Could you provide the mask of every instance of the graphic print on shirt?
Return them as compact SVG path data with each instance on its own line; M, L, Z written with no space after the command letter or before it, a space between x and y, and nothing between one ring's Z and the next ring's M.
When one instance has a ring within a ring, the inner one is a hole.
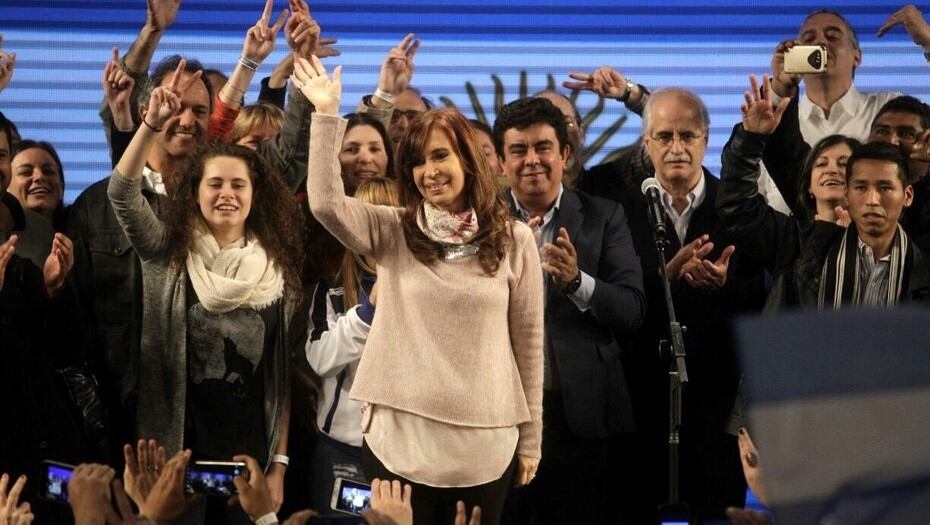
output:
M189 309L190 375L192 382L198 385L209 380L215 380L234 385L234 396L245 397L250 390L250 386L255 371L261 360L264 347L265 325L259 313L252 309L239 309L222 314L207 312L199 302Z

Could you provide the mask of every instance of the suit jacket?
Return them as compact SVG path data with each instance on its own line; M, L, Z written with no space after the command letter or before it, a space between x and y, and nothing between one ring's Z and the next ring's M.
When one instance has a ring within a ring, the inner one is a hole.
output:
M684 335L690 381L685 394L685 420L708 429L723 429L733 406L740 374L736 354L729 336L729 322L736 313L760 310L765 298L762 267L755 259L737 249L730 260L727 283L722 290L709 291L693 288L682 279L671 284L677 319L688 329ZM638 424L663 431L667 423L667 362L659 358L658 347L659 340L668 338L668 320L662 283L658 275L659 260L653 238L653 229L648 220L647 202L640 189L638 178L627 173L614 173L613 190L627 211L627 218L636 251L640 254L647 300L650 307L642 327L632 340L627 364L631 372L629 377ZM727 245L734 244L715 208L719 181L705 169L705 197L693 214L684 239L685 244L704 234L709 234L714 247L708 258L715 261ZM665 250L666 260L671 259L681 247L671 220L666 215L665 220L671 239Z
M579 269L594 278L596 283L589 310L583 312L563 293L547 279L545 317L545 329L552 351L547 353L547 359L554 355L565 414L572 432L581 437L599 438L634 430L632 410L621 361L621 348L615 334L629 336L640 326L645 312L642 272L621 205L565 187L559 208L553 218L554 235L564 226L577 252ZM507 200L516 215L511 192L507 190Z

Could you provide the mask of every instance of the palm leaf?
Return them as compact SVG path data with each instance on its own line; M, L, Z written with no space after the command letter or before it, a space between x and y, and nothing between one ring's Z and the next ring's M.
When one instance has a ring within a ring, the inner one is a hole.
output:
M502 81L498 75L491 75L492 81L494 84L494 103L495 115L498 115L505 104L505 88ZM485 122L485 123L490 125L493 123Z
M587 147L583 151L584 160L586 162L596 154L612 137L623 125L627 121L628 117L627 115L622 115L615 121L596 139Z
M605 106L605 102L604 98L599 96L597 104L582 118L582 129L586 132L592 122L598 118L602 113Z
M546 90L556 91L556 85L555 80L552 74L551 73L547 73L547 83Z
M445 107L454 109L458 110L458 108L456 104L449 98L445 96L440 96L439 99L445 106Z
M483 122L487 123L487 118L474 86L471 82L466 82L465 88L470 100L475 113L475 118Z
M520 74L519 93L519 98L525 98L529 96L527 74L525 70L521 70Z

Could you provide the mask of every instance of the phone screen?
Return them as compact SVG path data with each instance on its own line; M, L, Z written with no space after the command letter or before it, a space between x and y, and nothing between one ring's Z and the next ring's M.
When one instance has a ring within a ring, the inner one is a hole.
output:
M199 461L188 467L185 488L188 493L198 493L210 496L229 497L237 493L233 480L238 475L246 471L245 463L231 462L219 462Z
M342 478L338 478L334 486L336 493L333 502L333 509L344 512L358 515L364 510L370 508L371 492L370 485Z
M45 472L42 490L42 496L46 499L62 503L68 503L68 492L67 487L73 473L74 467L66 464L46 461L43 466Z

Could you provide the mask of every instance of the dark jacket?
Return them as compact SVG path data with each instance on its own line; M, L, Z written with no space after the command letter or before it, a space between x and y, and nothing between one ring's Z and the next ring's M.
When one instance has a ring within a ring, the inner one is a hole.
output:
M817 289L809 289L810 281L798 281L795 277L796 270L808 276L816 269L802 267L810 262L810 258L801 260L802 246L809 242L816 253L823 244L825 234L823 225L814 226L813 221L804 215L787 216L771 208L759 192L757 183L760 175L760 161L769 136L747 132L738 123L722 153L722 171L716 203L717 212L723 220L727 230L734 238L738 250L765 268L774 277L766 305L767 311L805 304L813 297L816 301Z
M561 390L566 417L573 433L584 438L602 438L622 432L632 431L635 427L621 359L621 347L617 336L625 340L641 325L645 310L641 268L627 226L623 206L577 191L565 188L559 208L553 219L554 233L564 226L577 252L579 269L594 278L596 283L589 309L582 313L572 300L550 283L546 288L545 331L555 357L554 367L560 382L556 388ZM508 189L506 199L513 207L513 199Z

